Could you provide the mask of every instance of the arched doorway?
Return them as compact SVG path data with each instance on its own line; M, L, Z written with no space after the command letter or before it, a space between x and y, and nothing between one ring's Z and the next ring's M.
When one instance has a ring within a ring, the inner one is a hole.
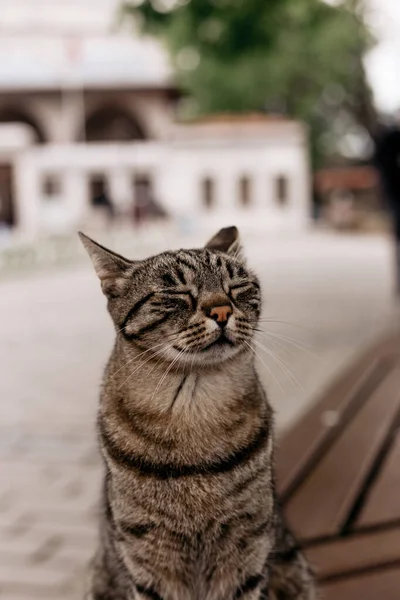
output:
M132 168L131 189L131 199L130 209L125 206L121 214L118 210L119 203L117 198L113 197L106 175L93 172L88 179L89 199L94 214L104 209L107 202L109 216L113 219L115 215L127 220L133 219L135 223L154 215L159 216L162 211L154 199L152 178L150 174L138 174ZM131 111L123 106L111 102L103 105L88 114L85 124L85 131L81 132L80 139L90 143L112 142L117 143L127 143L146 140L148 136L143 126Z
M112 105L108 105L100 108L91 113L86 120L85 127L85 131L80 133L80 139L84 139L88 142L117 141L119 142L139 140L145 140L147 136L142 126L134 116L126 110L120 107Z
M15 226L14 186L13 175L13 169L11 164L2 160L0 163L0 228L9 228Z
M34 143L42 144L47 142L47 140L42 127L33 116L20 107L11 107L7 106L7 107L0 108L0 123L21 123L29 126L33 132L33 139Z
M10 229L16 225L15 195L15 190L13 156L16 149L22 148L34 144L42 144L46 142L45 134L41 126L32 115L21 107L9 106L4 106L0 108L0 144L1 148L0 171L0 228Z

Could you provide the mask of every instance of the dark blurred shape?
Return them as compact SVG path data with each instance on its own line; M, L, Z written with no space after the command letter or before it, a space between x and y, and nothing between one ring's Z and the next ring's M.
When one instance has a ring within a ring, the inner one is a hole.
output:
M12 165L5 163L0 165L0 225L10 227L14 225L15 220L13 196Z
M242 176L239 181L239 198L240 204L244 207L250 206L252 199L252 187L250 178L247 176Z
M123 141L142 140L147 137L144 133L142 127L132 114L120 107L111 105L108 105L95 111L88 116L85 127L85 137L87 142L112 141Z
M287 204L289 197L289 180L285 175L281 175L276 178L275 184L276 186L276 194L279 204L283 206Z
M56 175L52 174L44 177L42 184L43 190L43 195L47 198L51 198L57 196L61 193L62 186L61 179Z
M0 112L0 123L22 123L29 126L32 130L34 134L34 141L37 143L45 143L48 141L44 132L45 124L40 122L40 112L32 109L26 108L24 105L26 101L22 95L16 98L10 94L10 104L8 105L7 101L8 99L6 94L7 90L2 90L2 100L6 102L6 105L1 107Z
M385 127L382 131L376 142L376 146L375 161L381 176L381 181L386 197L389 202L393 213L396 219L400 221L400 132L400 128L396 126Z
M147 221L167 218L168 214L155 197L153 187L153 183L151 177L147 175L138 175L134 177L133 186L134 201L133 208L133 219L135 227L139 227Z
M207 177L202 180L202 199L204 207L208 210L212 209L215 205L215 184L214 179L210 177Z
M375 162L380 173L382 188L392 216L395 241L396 265L397 287L397 292L400 296L400 130L399 125L395 124L391 126L383 126L376 140L375 149Z
M92 205L95 210L104 214L108 225L112 225L116 215L114 206L109 196L106 179L101 175L94 175L90 181L90 185L92 201Z

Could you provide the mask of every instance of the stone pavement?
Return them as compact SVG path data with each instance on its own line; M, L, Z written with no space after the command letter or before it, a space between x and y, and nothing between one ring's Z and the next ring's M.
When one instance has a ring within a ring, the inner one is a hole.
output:
M79 266L0 282L0 598L6 600L77 600L82 597L86 567L95 547L97 512L101 473L94 433L94 422L101 371L112 343L113 332L95 276L89 266ZM391 296L391 252L388 242L378 237L343 237L315 234L304 238L249 238L246 245L250 263L260 272L265 291L264 332L260 337L259 357L262 376L277 412L278 427L286 427L362 346L383 330L398 326L398 313Z

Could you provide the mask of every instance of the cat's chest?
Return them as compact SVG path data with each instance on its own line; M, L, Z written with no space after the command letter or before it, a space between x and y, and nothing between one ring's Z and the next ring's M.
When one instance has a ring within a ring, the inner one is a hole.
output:
M178 419L188 420L191 427L195 428L198 424L197 432L201 433L201 427L202 423L209 424L213 417L218 418L219 413L228 411L229 399L234 396L234 390L231 388L229 380L225 375L221 374L217 377L206 377L195 373L191 373L182 377L178 382L177 390L174 389L170 394L172 401L169 407L170 413L173 418Z
M211 518L223 513L231 507L232 502L227 493L229 488L226 476L216 477L206 477L202 476L160 479L153 477L137 477L133 475L118 482L115 491L120 506L124 508L124 512L132 517L145 518L153 518L174 522L176 526L182 525L186 529L199 529L199 525L203 524L205 518Z
M272 509L272 479L268 455L257 456L257 461L247 469L239 469L235 472L222 473L218 475L203 475L161 479L156 477L145 477L132 474L114 478L114 496L117 500L119 518L132 523L154 523L178 532L198 532L203 530L207 523L222 522L230 515L245 511L252 506L266 514Z

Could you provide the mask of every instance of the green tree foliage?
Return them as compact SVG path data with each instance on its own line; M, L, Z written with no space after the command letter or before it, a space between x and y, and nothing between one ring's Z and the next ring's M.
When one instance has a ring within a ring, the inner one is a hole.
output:
M203 114L219 111L278 111L306 121L311 127L314 159L318 164L340 122L360 127L372 135L376 127L376 116L361 59L374 42L364 22L360 0L347 0L333 4L317 0L136 0L134 4L127 4L127 11L139 19L144 31L162 38L171 52L180 83L194 101L190 104L192 112Z

